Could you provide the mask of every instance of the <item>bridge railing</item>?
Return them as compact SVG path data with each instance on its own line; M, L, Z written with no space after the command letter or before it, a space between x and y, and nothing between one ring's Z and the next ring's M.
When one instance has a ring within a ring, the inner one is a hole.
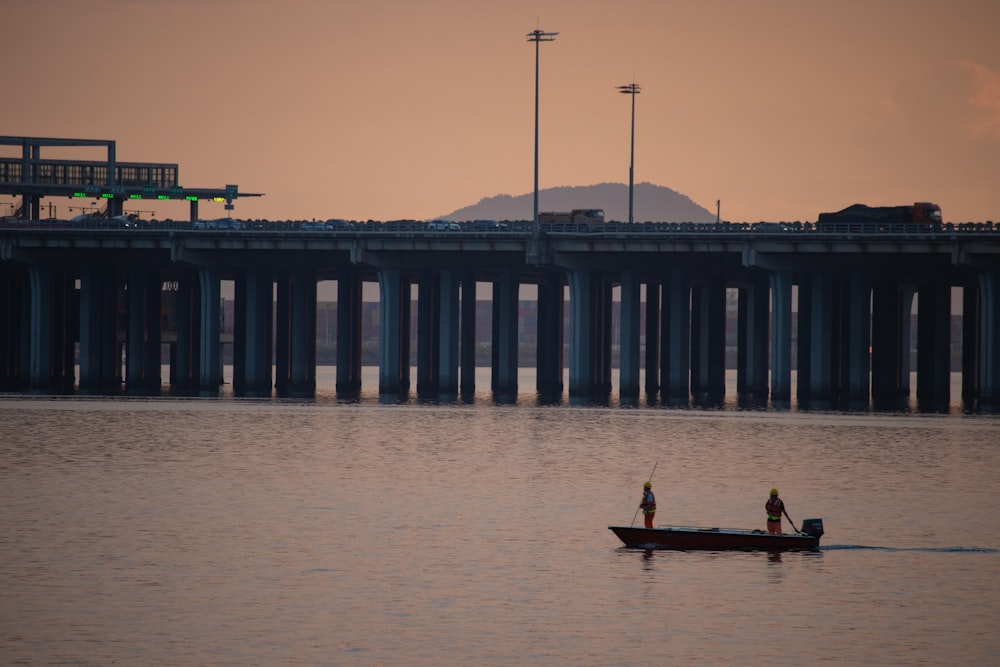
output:
M533 233L533 221L505 221L495 227L486 228L464 223L454 230L428 228L426 222L414 220L349 222L345 221L329 222L290 220L279 221L224 218L191 222L186 220L142 220L131 214L109 218L98 214L66 220L54 218L32 220L11 216L0 217L0 229L49 230L100 230L210 232L252 233L257 232L281 232L316 235L431 234L449 237L457 235L514 236L520 237ZM702 223L685 222L595 223L542 223L541 230L544 234L554 236L577 235L635 235L751 233L769 237L800 233L842 236L863 236L886 235L905 236L950 233L1000 233L1000 223L986 222L948 223L932 226L903 223L888 224L872 223L837 223L818 226L813 223L736 222Z

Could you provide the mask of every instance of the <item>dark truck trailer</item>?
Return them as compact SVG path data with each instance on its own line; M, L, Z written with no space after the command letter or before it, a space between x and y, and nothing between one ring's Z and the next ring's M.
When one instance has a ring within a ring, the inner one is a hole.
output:
M572 211L566 212L539 212L539 223L590 224L604 223L604 213L603 209L573 209Z
M878 228L893 225L919 225L928 229L939 229L942 221L941 212L939 205L928 202L918 202L907 206L871 207L861 204L855 204L837 212L819 214L817 224L818 230L829 229L842 224L867 224L874 225Z

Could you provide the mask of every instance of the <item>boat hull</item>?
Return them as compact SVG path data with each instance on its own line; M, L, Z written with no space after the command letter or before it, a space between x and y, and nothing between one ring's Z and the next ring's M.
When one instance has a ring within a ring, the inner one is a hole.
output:
M674 550L709 550L713 551L732 550L755 551L810 551L819 549L820 535L794 534L773 535L764 531L710 528L680 527L664 527L651 529L635 527L609 526L610 530L620 539L626 548Z

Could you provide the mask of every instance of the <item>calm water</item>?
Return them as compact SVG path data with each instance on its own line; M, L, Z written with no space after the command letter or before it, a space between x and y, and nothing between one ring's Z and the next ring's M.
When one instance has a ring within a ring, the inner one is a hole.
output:
M0 485L4 516L0 544L0 664L182 665L635 665L702 664L985 665L1000 662L1000 416L894 414L890 415L639 408L471 404L433 405L270 400L49 398L0 396ZM660 523L763 528L766 491L777 485L794 520L822 516L827 532L819 553L647 553L622 549L607 525L631 523L642 488L654 464Z

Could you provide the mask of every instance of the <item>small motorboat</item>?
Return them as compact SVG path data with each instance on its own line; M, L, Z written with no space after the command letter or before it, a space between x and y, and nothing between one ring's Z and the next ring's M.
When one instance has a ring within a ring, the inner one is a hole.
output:
M800 532L775 535L762 530L747 530L735 529L667 526L649 529L641 527L609 526L610 530L629 548L649 550L700 550L787 551L818 550L821 537L824 533L822 519L805 519Z

